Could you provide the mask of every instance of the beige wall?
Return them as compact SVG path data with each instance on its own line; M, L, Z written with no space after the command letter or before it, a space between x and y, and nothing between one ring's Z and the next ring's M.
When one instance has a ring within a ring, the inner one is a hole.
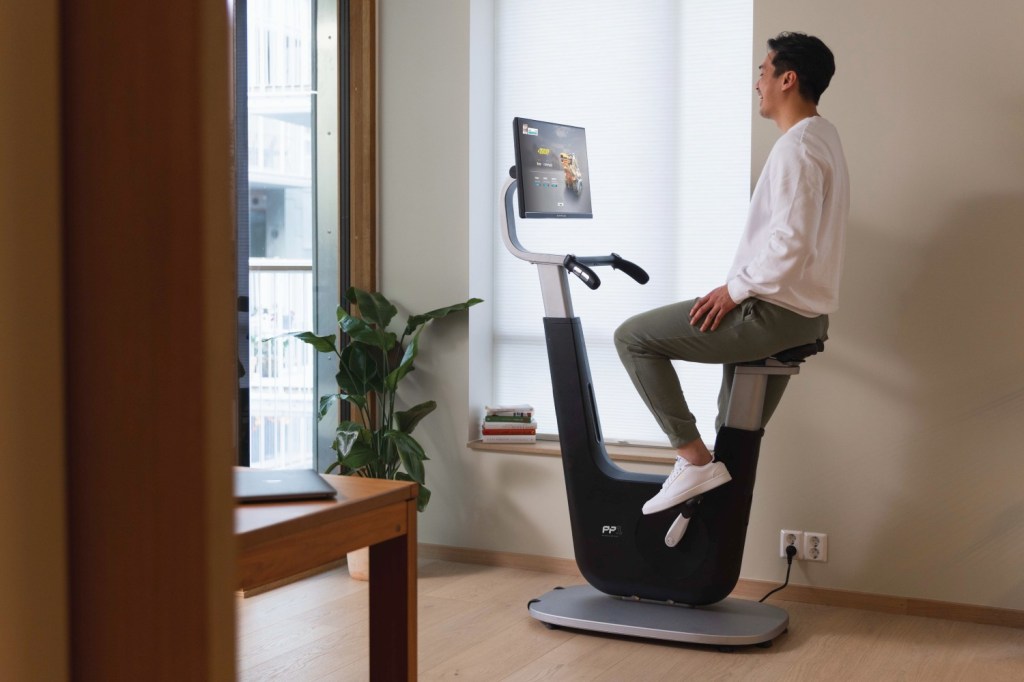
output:
M60 195L58 83L58 3L51 0L29 3L0 4L0 209L0 368L0 588L0 680L59 680L68 677L67 604L63 469L64 438L63 421Z
M758 0L755 4L755 58L764 56L764 40L782 30L801 30L822 36L837 54L837 74L819 109L839 127L847 152L853 195L841 308L833 318L830 348L796 381L766 439L744 573L762 578L774 574L772 532L781 527L829 532L830 562L802 566L794 577L801 583L1024 609L1024 498L1021 494L1024 405L1024 319L1020 298L1024 283L1024 72L1023 5L1013 0L980 2L817 2L810 0ZM759 168L777 134L772 125L755 117L753 167Z
M791 528L829 533L830 562L795 566L792 583L1024 610L1024 513L1020 423L1024 420L1024 316L1015 295L1024 285L1017 261L1024 253L1024 50L1017 34L1024 23L1024 6L1014 0L991 0L985 3L757 0L751 86L766 38L784 29L818 32L838 54L838 75L822 101L822 113L838 124L846 147L854 187L843 298L826 355L812 360L790 390L765 439L742 577L778 581L785 571L778 552L778 529ZM484 0L433 4L393 0L381 5L381 267L383 291L416 312L472 294L487 298L485 255L496 205L479 199L498 195L489 178L492 149L486 141L490 96L478 71L491 34L485 28L470 35L470 25L489 12ZM572 554L560 465L556 460L470 451L463 447L486 396L487 366L478 349L488 342L483 305L469 324L445 324L425 333L412 401L434 397L441 406L419 433L432 458L426 470L436 497L421 520L424 542L564 557ZM754 116L752 179L758 171L778 131ZM440 174L434 159L451 159Z

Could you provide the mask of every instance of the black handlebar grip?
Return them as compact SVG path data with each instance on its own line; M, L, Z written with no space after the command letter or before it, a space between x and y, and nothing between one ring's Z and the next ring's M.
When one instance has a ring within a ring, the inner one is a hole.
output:
M601 283L599 278L593 270L579 262L571 255L567 255L562 263L566 269L584 282L590 289L594 290L598 288Z
M647 283L650 279L648 273L639 266L622 258L618 254L612 253L614 259L611 265L611 268L621 270L642 285Z

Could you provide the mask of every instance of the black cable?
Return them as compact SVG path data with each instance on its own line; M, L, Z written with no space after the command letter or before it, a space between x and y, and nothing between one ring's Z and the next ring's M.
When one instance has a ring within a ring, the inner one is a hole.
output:
M779 587L772 590L759 600L759 603L763 602L771 595L785 588L788 584L793 560L797 552L795 545L789 545L786 547L787 565L787 569L784 583Z

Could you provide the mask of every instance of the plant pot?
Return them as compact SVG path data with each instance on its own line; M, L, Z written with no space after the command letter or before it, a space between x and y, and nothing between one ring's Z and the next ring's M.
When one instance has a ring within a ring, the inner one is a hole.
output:
M347 553L347 565L350 576L354 579L362 581L368 581L369 577L369 547L362 548Z

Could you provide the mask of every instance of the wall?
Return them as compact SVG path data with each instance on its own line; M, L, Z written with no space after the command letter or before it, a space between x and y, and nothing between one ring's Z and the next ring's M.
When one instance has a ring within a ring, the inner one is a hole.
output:
M795 566L792 583L1024 610L1024 504L1020 500L1019 424L1024 416L1024 317L1012 297L1024 284L1015 262L1023 252L1024 194L1024 76L1018 30L1024 23L1024 7L1012 0L966 5L952 2L864 3L757 0L752 85L767 37L785 29L819 33L837 52L839 73L822 101L822 111L844 135L854 195L841 310L833 318L830 347L795 380L766 437L742 577L778 581L785 571L778 555L778 529L791 528L829 533L830 562ZM486 84L489 2L466 0L427 7L410 0L380 3L381 282L384 291L415 312L475 295L487 299L488 242L492 226L498 187L490 180L489 91ZM554 459L473 452L464 447L487 396L486 308L479 305L468 321L446 321L425 333L410 402L434 397L441 406L418 433L431 456L427 476L436 497L420 521L423 542L560 557L572 556L560 464ZM754 114L752 179L779 133Z
M382 290L405 312L417 313L471 297L490 298L491 224L496 208L491 165L493 150L490 95L470 97L470 88L490 93L490 1L476 0L432 4L392 0L380 4L380 234ZM566 557L571 551L560 464L555 460L472 452L465 448L489 391L490 306L486 303L473 308L468 316L431 325L421 337L421 353L403 399L409 404L433 398L440 406L418 429L417 435L428 451L427 482L434 496L421 519L420 532L423 542ZM532 518L538 510L547 524Z
M33 3L3 3L0 7L0 142L0 206L4 207L0 234L0 406L0 553L0 680L66 679L69 673L63 466L64 453L61 298L58 4L53 0Z
M755 5L755 54L764 55L764 39L782 30L801 30L822 36L837 54L837 77L822 99L821 113L835 122L842 134L850 168L853 198L841 310L834 316L828 351L797 379L767 440L744 572L759 577L773 575L773 530L784 527L829 532L830 562L804 566L795 578L802 583L1021 609L1024 605L1024 505L1020 493L1024 461L1018 456L1024 407L1024 320L1019 299L1024 280L1018 261L1024 253L1024 77L1019 31L1024 24L1024 5L1014 1L897 3L870 0L860 3L760 0ZM754 119L754 169L759 168L777 134L772 124Z

